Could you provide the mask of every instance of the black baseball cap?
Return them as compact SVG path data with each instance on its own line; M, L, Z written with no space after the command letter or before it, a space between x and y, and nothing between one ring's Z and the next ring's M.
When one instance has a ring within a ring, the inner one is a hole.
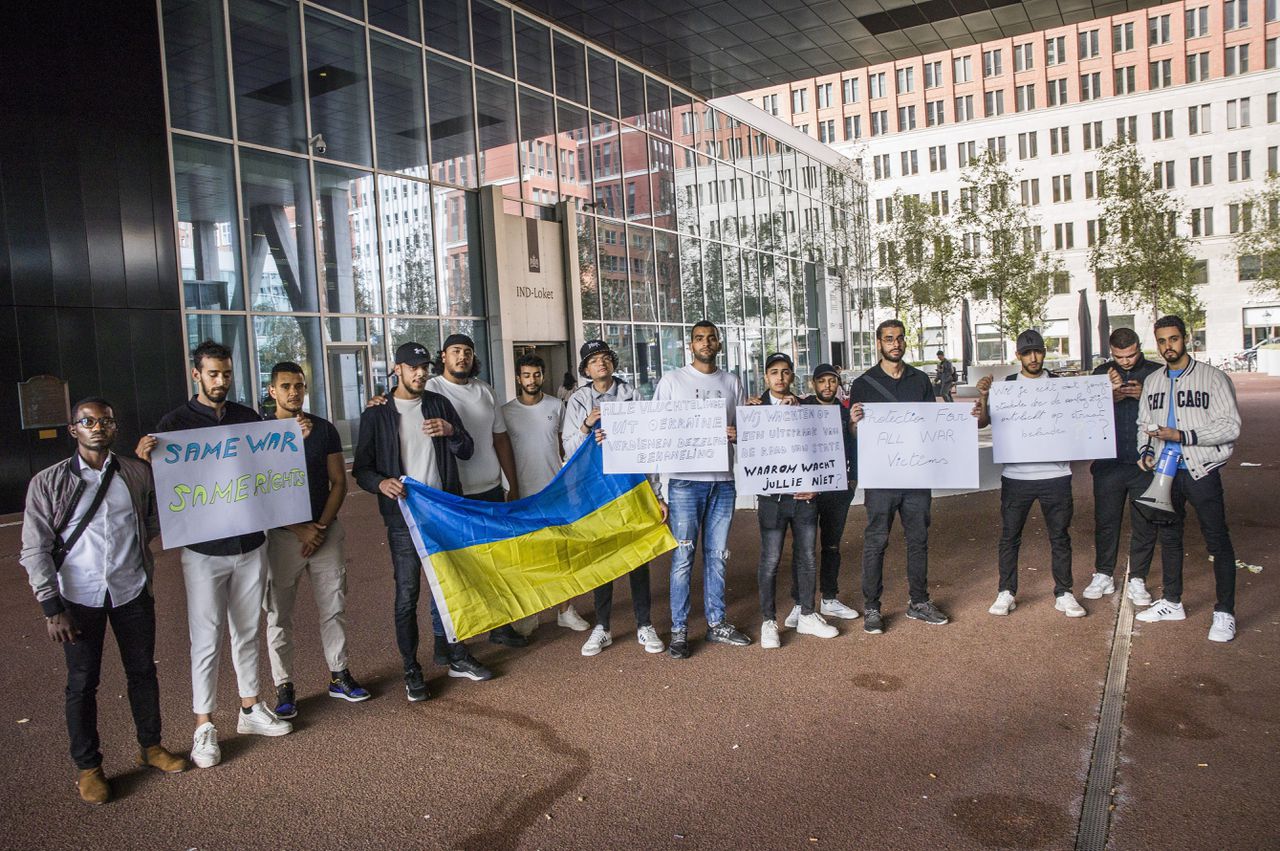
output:
M1034 329L1027 329L1018 335L1016 342L1016 352L1019 356L1029 351L1033 351L1037 350L1042 352L1046 351L1044 340L1039 332Z
M839 372L832 364L826 363L822 363L817 366L814 371L812 377L815 381L820 378L827 375L833 375L839 378Z
M767 357L765 365L766 370L776 363L783 362L794 371L794 365L790 356L784 353L776 352Z
M430 362L431 357L426 348L417 342L406 342L397 347L395 354L395 364L405 364L412 367L417 367Z
M605 341L597 339L585 342L580 348L579 373L585 376L585 367L589 359L598 354L604 353L609 355L612 360L615 367L615 369L618 361L617 355Z
M470 348L474 351L475 347L475 343L471 337L465 334L459 333L449 334L442 346L442 351L446 350L452 346L457 345L464 345Z

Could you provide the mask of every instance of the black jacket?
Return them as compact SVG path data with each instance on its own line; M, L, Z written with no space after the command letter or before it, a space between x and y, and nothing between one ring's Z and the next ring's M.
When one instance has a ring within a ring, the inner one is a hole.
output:
M846 461L846 468L848 485L851 492L856 486L857 459L855 439L851 425L849 408L837 401L835 405L839 410ZM814 394L801 399L801 404L808 405L817 405L822 404Z
M1116 435L1116 463L1133 464L1137 463L1137 420L1140 400L1127 398L1113 403ZM1092 375L1106 375L1110 369L1115 369L1120 376L1122 382L1136 381L1141 385L1150 374L1160 370L1162 365L1142 357L1132 370L1125 370L1113 360L1107 362L1094 369ZM1110 464L1113 459L1100 459L1093 462L1091 470Z
M884 393L892 397L892 401L907 403L924 402L936 402L933 383L923 371L909 364L903 363L903 373L899 379L894 379L887 375L878 362L852 382L850 390L850 403L878 403L891 401ZM855 429L853 456L851 464L851 480L856 480L857 468L856 431ZM886 392L881 392L877 385Z
M378 496L380 511L387 526L403 528L405 524L397 501L388 498L381 493L379 485L384 479L404 476L400 451L399 432L399 414L393 399L389 398L385 404L367 407L361 414L352 471L357 484L363 489ZM451 403L445 396L425 390L422 399L423 419L443 418L454 427L451 437L432 437L435 459L443 490L456 495L463 495L456 461L470 459L474 449L474 442Z

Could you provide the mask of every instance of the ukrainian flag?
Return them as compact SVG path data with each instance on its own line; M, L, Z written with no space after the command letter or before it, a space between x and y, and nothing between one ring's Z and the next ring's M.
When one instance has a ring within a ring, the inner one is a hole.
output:
M638 474L603 474L601 447L592 439L586 439L552 482L538 494L507 503L481 502L443 492L406 477L407 496L399 502L417 548L449 641L459 641L549 608L613 580L677 545L661 517L659 505L645 477Z

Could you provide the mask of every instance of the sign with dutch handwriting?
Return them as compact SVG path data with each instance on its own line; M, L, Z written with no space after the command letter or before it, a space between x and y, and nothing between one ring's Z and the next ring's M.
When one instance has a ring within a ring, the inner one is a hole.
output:
M312 519L301 428L295 419L275 420L154 434L157 442L151 456L164 548L172 548L304 522Z
M737 435L735 473L737 494L772 494L832 491L847 489L847 470L839 409L833 405L758 405L736 407Z
M726 402L723 398L680 400L609 402L601 403L601 427L608 435L602 446L604 473L654 473L729 472Z
M1114 416L1110 381L1106 375L1065 378L1044 378L1031 380L997 381L992 384L989 396L994 462L999 463L1022 463L1114 458L1116 450Z
M977 420L972 414L972 404L966 403L863 403L864 418L857 424L858 484L865 489L976 489L979 485L979 453Z

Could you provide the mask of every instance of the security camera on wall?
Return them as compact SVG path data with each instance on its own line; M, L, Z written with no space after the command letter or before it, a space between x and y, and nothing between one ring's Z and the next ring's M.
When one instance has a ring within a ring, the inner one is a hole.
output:
M308 140L311 148L316 155L322 156L327 153L327 145L322 134L316 134Z

